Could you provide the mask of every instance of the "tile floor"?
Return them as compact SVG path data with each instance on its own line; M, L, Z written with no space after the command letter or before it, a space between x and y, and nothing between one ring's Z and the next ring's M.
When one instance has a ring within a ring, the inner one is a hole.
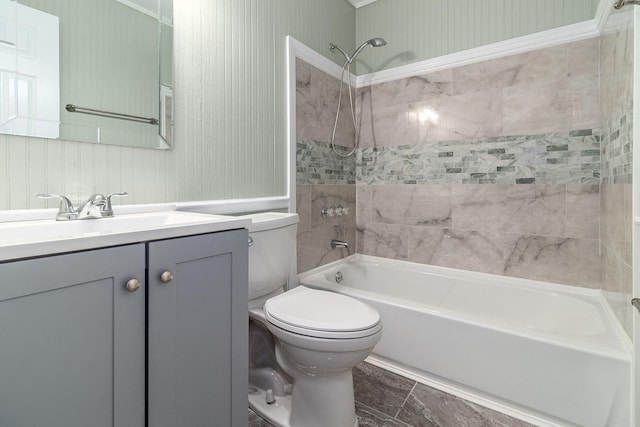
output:
M533 425L510 417L424 385L364 362L354 368L354 390L356 402L356 411L360 427L533 427ZM274 427L269 423L263 420L249 409L249 427Z

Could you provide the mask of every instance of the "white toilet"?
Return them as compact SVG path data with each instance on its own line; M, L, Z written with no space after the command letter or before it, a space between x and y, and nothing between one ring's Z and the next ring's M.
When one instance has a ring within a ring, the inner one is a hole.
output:
M295 279L297 214L273 213L248 215L253 220L249 232L249 316L250 322L249 365L249 405L255 412L278 427L357 427L353 390L352 368L368 356L381 337L382 327L379 314L371 307L359 301L340 294L298 286L284 292L290 277Z

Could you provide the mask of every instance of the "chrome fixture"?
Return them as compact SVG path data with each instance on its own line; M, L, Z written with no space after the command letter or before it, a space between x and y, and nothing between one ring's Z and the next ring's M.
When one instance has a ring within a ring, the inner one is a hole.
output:
M351 209L343 207L342 205L337 205L339 206L323 207L321 210L321 217L324 218L337 216L348 215Z
M65 108L67 112L72 112L81 113L100 116L124 120L134 121L139 122L157 125L159 123L158 119L126 114L95 109L84 107L80 107L73 104L66 104Z
M367 46L378 47L384 46L388 43L382 38L377 37L368 40L359 46L351 56L338 46L330 42L330 52L337 50L342 53L345 58L345 61L342 67L342 71L340 81L339 96L338 100L335 120L331 138L331 146L334 153L340 157L348 157L355 153L359 143L359 134L355 114L355 104L353 98L353 90L351 82L351 78L350 67L352 63L362 50ZM342 94L342 88L344 80L345 71L347 72L349 96L349 102L351 117L354 128L354 147L349 153L345 154L338 153L335 147L335 137L340 110Z
M335 279L336 283L340 284L343 280L343 275L340 270L335 275Z
M625 6L630 5L640 5L640 0L617 0L613 7L616 9L620 9Z
M80 219L85 219L106 218L114 216L111 201L111 197L116 196L128 196L125 191L120 193L114 193L107 196L100 194L93 194L81 207L74 209L72 202L66 197L62 195L41 193L35 196L40 199L49 199L56 198L60 200L59 210L56 216L56 220L60 221L64 221Z
M349 249L349 243L347 242L335 239L332 239L331 242L331 247L334 249L338 248L343 249Z
M60 199L59 210L56 216L56 220L60 221L69 220L73 220L78 218L77 212L75 211L71 202L68 198L62 195L55 194L51 194L39 193L36 197L40 199L48 199L55 198Z
M350 56L342 49L336 45L330 42L330 51L332 52L337 49L339 51L345 56L347 63L351 64L362 50L368 45L370 45L373 47L380 47L386 45L386 41L382 38L375 38L368 40L359 46L354 53Z
M639 311L640 311L640 298L634 298L631 300L631 304Z

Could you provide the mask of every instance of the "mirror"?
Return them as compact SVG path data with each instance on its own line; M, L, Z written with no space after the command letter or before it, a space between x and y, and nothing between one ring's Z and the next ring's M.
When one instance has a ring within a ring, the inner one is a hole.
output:
M173 87L172 62L173 8L170 0L0 0L0 133L76 141L170 150L173 143Z

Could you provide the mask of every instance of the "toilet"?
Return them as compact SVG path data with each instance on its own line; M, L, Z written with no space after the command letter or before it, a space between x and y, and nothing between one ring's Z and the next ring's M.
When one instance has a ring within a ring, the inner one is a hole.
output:
M382 332L380 316L372 307L355 299L336 293L299 286L291 286L295 280L297 214L271 212L249 215L252 221L249 234L249 407L276 427L357 427L353 389L352 368L368 356L380 339Z

